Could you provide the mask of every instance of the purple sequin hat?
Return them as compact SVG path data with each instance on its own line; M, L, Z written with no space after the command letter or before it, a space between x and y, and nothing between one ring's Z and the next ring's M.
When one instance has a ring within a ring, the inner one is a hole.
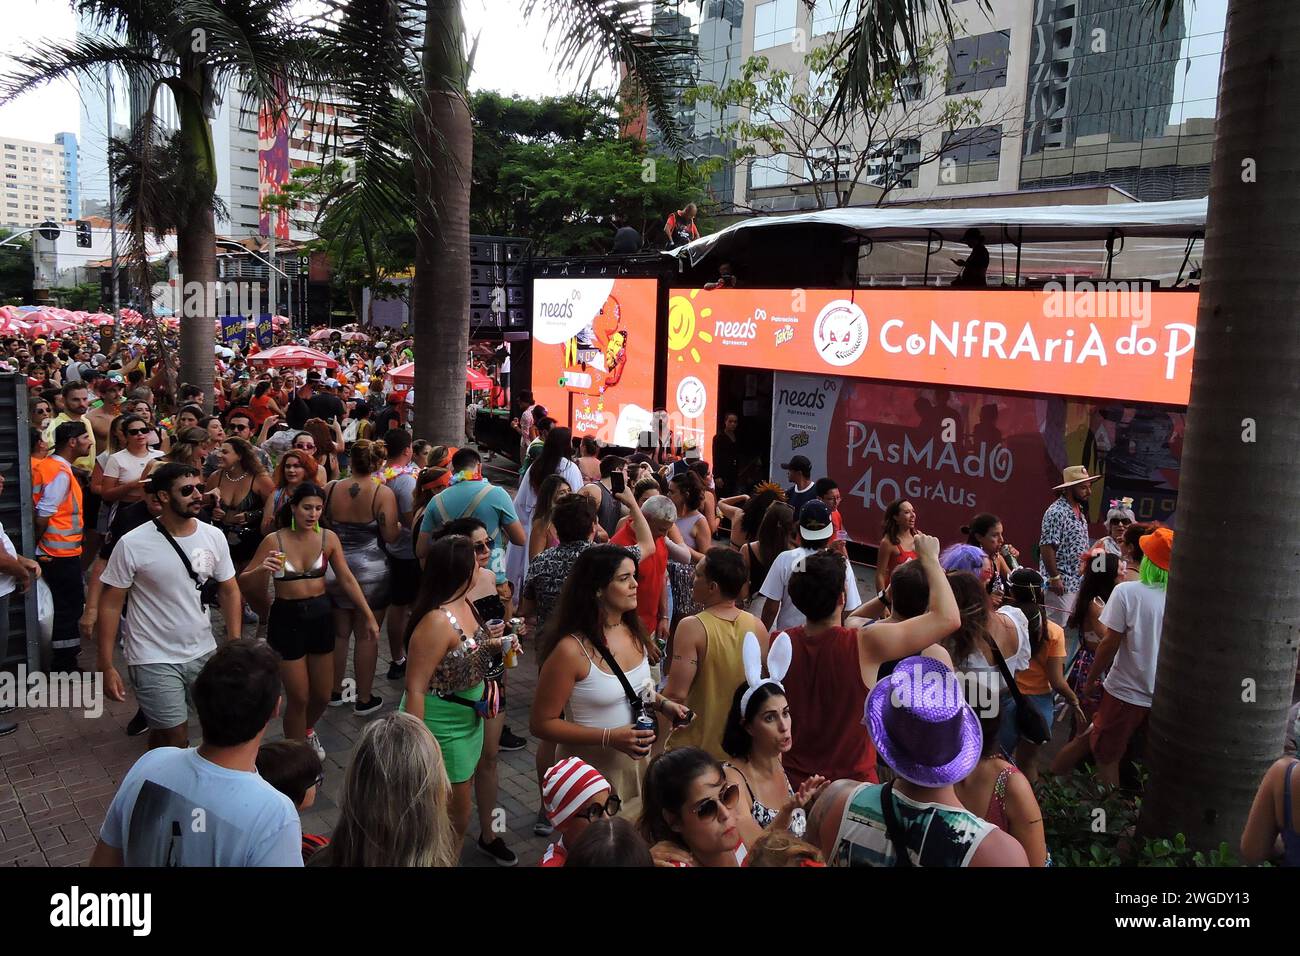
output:
M960 681L944 663L926 657L916 656L901 660L890 675L877 683L867 698L863 721L882 759L902 778L921 786L940 787L956 783L968 776L979 760L983 742L979 719L967 702Z

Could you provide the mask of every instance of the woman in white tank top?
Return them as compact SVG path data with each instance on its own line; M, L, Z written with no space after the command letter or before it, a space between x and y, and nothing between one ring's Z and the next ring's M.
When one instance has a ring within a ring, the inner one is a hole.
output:
M595 545L582 552L570 572L556 608L540 641L541 672L531 712L530 728L535 737L557 744L556 760L577 755L603 774L622 801L622 814L632 819L640 813L642 776L657 733L633 726L637 715L617 673L621 670L634 693L647 702L653 716L685 720L686 708L655 693L649 667L659 656L656 646L644 632L636 613L636 563L625 549L615 545Z

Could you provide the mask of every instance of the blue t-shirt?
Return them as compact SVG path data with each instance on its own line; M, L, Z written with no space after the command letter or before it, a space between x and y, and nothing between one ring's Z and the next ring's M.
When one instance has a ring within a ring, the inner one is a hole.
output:
M509 492L498 486L489 486L487 480L457 482L438 493L425 509L419 532L431 534L445 523L462 517L464 511L487 485L489 489L470 515L482 521L493 544L491 567L501 584L505 579L505 553L500 528L520 521ZM445 522L442 516L443 511L447 517Z
M99 836L105 844L123 850L125 866L148 867L206 867L302 866L301 825L293 803L255 773L223 768L201 757L196 749L164 747L145 753L126 775L106 814Z

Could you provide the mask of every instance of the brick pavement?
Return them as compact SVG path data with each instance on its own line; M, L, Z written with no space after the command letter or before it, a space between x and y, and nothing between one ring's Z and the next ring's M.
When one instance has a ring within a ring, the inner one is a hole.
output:
M125 703L105 700L102 715L93 719L76 710L21 708L3 719L18 722L18 732L0 740L0 866L84 866L94 848L106 809L127 771L145 751L147 736L128 738L124 730L137 708L130 689ZM501 836L520 858L520 865L536 864L550 840L532 835L539 802L533 765L537 742L527 734L528 712L536 679L531 642L525 638L525 653L518 667L508 673L507 720L514 733L529 739L527 750L498 754L499 804L505 811L508 831ZM381 637L380 659L374 692L383 697L383 708L375 714L357 718L350 706L328 708L316 729L328 754L325 764L325 782L313 808L302 815L304 831L330 834L338 817L337 801L352 749L366 721L395 709L402 692L401 682L384 679L389 665L386 637ZM476 815L462 855L462 866L497 866L496 862L472 846L479 830ZM278 717L265 735L268 741L283 737ZM190 719L191 742L201 739L197 719ZM93 661L94 653L87 644L82 653L83 662ZM119 673L127 673L118 653Z

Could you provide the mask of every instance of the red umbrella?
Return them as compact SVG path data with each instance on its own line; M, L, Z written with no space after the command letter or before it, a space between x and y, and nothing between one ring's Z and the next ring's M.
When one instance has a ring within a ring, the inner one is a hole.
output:
M0 334L10 335L21 334L25 334L30 328L29 324L18 319L11 317L7 316L0 316Z
M112 325L115 320L111 315L103 313L96 313L88 316L86 320L87 324L95 326L103 326Z
M414 384L415 363L411 362L393 368L387 373L395 384L409 386ZM466 387L471 390L488 389L492 388L492 382L488 377L478 370L466 367Z
M317 342L328 341L337 331L331 328L323 328L313 332L307 337L309 342Z
M341 341L352 343L357 342L368 343L371 338L363 332L355 331L342 332Z
M314 349L296 345L284 345L260 352L250 357L249 361L279 368L323 368L334 369L338 367L338 362L329 356Z

